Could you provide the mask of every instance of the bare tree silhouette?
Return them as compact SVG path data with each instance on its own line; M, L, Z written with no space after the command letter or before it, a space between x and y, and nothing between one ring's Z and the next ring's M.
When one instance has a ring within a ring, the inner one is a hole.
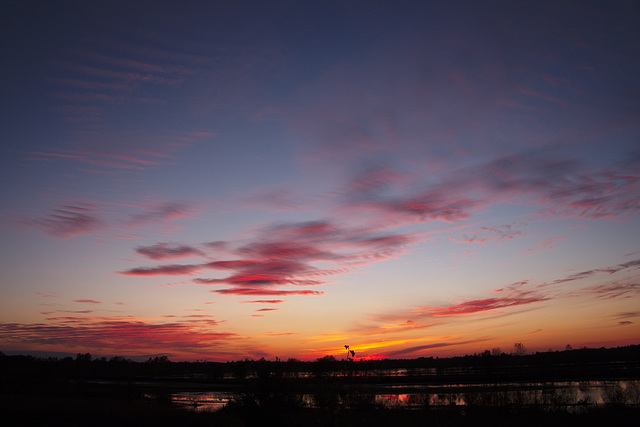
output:
M348 361L352 361L354 356L355 356L355 352L354 350L350 350L350 346L348 345L344 345L344 346L347 351L347 359Z

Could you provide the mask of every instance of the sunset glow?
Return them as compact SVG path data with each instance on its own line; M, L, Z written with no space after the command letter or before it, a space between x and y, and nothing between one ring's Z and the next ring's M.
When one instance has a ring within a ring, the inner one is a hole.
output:
M346 359L345 344L355 352L355 360L463 355L498 348L510 353L518 341L529 351L640 344L640 25L640 2L499 2L188 2L182 5L114 1L95 7L92 2L18 2L1 8L11 22L1 30L5 59L2 74L2 173L0 313L0 349L3 353L116 355L140 359L166 354L171 360L314 359L328 355Z

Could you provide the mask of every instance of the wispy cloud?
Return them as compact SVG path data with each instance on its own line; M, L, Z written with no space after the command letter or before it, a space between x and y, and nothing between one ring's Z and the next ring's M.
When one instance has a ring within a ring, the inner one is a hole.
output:
M128 276L173 276L190 275L202 269L202 265L187 265L174 264L170 265L165 265L153 267L141 267L135 268L121 272L119 273Z
M469 244L478 243L482 244L491 241L501 241L505 239L511 240L515 237L521 237L525 235L522 232L515 229L513 225L509 224L502 225L493 227L483 226L476 230L471 231L471 234L464 234L461 240L456 240L452 238L450 239L457 243L465 243ZM526 223L519 223L518 226L526 226Z
M195 350L209 348L213 349L230 340L235 340L239 338L236 334L227 332L213 332L210 328L218 325L216 321L208 319L199 320L195 323L189 322L158 323L134 320L100 319L87 317L71 316L47 318L50 323L46 324L0 323L0 332L3 344L22 345L38 344L71 349L84 348L99 352L112 352L118 354L123 352L164 351L182 348L187 352Z
M191 246L167 243L160 243L150 246L138 246L135 250L137 253L153 260L164 260L177 259L196 256L203 256L203 251Z
M482 338L474 340L459 341L449 342L442 342L432 343L416 346L406 348L399 350L394 351L387 353L387 357L416 357L421 354L425 350L446 347L470 344L474 344L480 342L487 341L489 338Z
M639 259L573 274L547 282L540 283L530 280L519 281L493 290L501 296L466 300L447 305L426 305L395 313L379 314L373 318L373 324L359 328L355 332L365 335L374 335L387 333L391 331L401 334L412 330L444 325L453 321L457 322L463 319L494 319L501 316L507 316L521 312L524 307L540 308L537 304L577 298L618 299L637 298L640 294L640 282L635 270L640 268ZM622 312L613 317L621 322L640 316L640 312ZM610 281L609 276L625 273L622 277ZM516 307L523 307L515 312Z
M25 225L43 230L46 233L56 237L65 238L70 238L89 233L104 227L105 223L96 207L90 205L83 204L79 205L66 205L54 210L50 213L43 216L32 218L25 218L20 221Z
M422 316L432 317L455 316L479 313L504 308L536 303L548 300L549 298L541 296L530 296L526 293L523 295L515 295L502 298L498 297L467 301L454 305L443 307L434 307L428 306L416 308L415 312Z
M241 295L264 296L316 296L323 295L325 292L309 290L278 290L259 288L243 288L235 287L237 288L232 288L213 290L211 292L227 295Z
M598 298L604 299L608 299L631 298L640 295L640 281L634 282L616 282L598 285L596 286L585 288L583 292L590 294Z
M560 236L556 237L551 237L546 239L532 247L528 248L524 251L527 254L538 254L546 252L552 250L555 245L562 240L566 239L566 236Z
M87 304L101 304L101 301L99 301L91 299L76 299L72 302Z
M280 304L286 302L285 300L255 300L251 301L243 301L243 303L250 303L269 304Z
M196 274L203 270L211 270L231 273L223 277L215 278L200 277L193 279L195 283L209 285L229 285L233 287L217 291L222 294L253 295L322 295L317 291L292 291L286 287L317 286L327 283L328 278L351 270L365 264L386 259L402 252L405 248L416 240L415 236L380 232L373 228L351 227L326 220L318 221L286 223L264 227L247 243L234 247L233 242L217 242L215 247L223 250L230 258L199 264L177 265L164 265L152 267L137 267L121 273L126 275L141 276ZM165 254L167 246L153 246L151 253ZM191 253L190 247L184 247L179 250Z
M143 170L160 164L159 158L163 158L167 155L146 152L146 158L139 154L120 152L109 152L84 149L82 150L44 151L26 153L28 154L27 160L32 161L41 161L64 160L77 162L109 169L136 170Z
M139 238L139 235L126 235L122 233L139 227L152 226L168 226L173 222L191 216L197 211L195 205L186 202L170 201L153 204L116 204L96 201L86 202L79 202L71 204L65 204L44 214L15 218L14 222L26 227L40 230L52 236L66 239L91 234L109 234L113 237L126 238ZM154 247L142 249L142 255L147 254L160 256L161 251L165 248L165 257L176 248L162 243ZM184 252L186 248L177 248Z
M192 204L185 202L167 202L148 207L142 212L131 215L128 221L131 225L138 226L153 222L175 220L187 217L194 213L194 207Z
M541 207L557 216L596 219L608 218L619 219L640 211L640 203L634 195L640 193L640 176L637 172L639 163L619 165L597 171L589 171L578 159L551 157L541 150L526 153L512 154L488 160L481 164L442 173L420 179L415 176L408 185L403 172L395 171L388 166L370 169L353 179L345 188L342 205L346 210L360 212L362 216L378 215L380 222L395 225L436 221L459 222L469 219L480 209L504 202ZM461 241L469 243L480 243L492 240L512 239L523 234L510 224L496 227L484 226L469 235L465 235ZM554 242L548 240L547 246Z
M550 282L550 285L557 285L582 280L601 273L606 273L610 275L625 270L632 269L640 269L640 259L614 265L596 269L582 271Z

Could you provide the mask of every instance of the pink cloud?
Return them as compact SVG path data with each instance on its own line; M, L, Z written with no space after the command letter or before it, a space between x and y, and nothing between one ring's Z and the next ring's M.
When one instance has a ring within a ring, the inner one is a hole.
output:
M101 301L94 300L90 299L77 299L72 301L74 302L88 304L101 304Z
M165 265L154 267L143 267L135 268L121 272L119 273L128 276L171 276L190 275L203 268L201 265L184 265L175 264L171 265Z
M554 245L560 241L566 239L566 236L558 237L554 237L548 238L534 246L525 250L526 254L538 254L546 252L553 249Z
M480 206L479 202L474 200L459 192L454 192L447 188L447 184L432 187L422 191L398 196L389 194L389 191L372 191L378 190L377 186L372 188L361 184L362 179L358 178L355 183L349 185L350 191L347 196L344 206L350 210L371 210L383 215L389 215L389 221L418 222L438 221L453 222L469 219L472 210Z
M183 265L162 265L154 267L137 267L121 273L136 276L179 275L196 273L200 270L213 270L229 272L225 277L215 278L198 277L192 282L207 285L231 285L240 294L250 289L255 293L257 288L267 288L271 291L281 292L283 287L294 286L318 286L327 283L327 278L348 271L356 266L385 259L399 253L415 240L415 236L407 235L382 234L374 229L344 227L330 221L312 221L308 222L273 225L258 231L253 239L243 245L234 248L231 243L216 242L216 248L224 247L224 253L236 255L233 259L221 259L203 264ZM153 255L165 256L169 248L160 244L150 247ZM192 253L190 245L173 248L180 253ZM234 293L229 288L220 293ZM321 268L317 263L324 263Z
M523 305L545 301L550 298L539 296L527 297L519 296L499 298L497 297L478 300L471 300L458 304L445 307L420 307L415 310L416 313L430 317L454 316L472 314L504 308Z
M60 209L55 209L51 213L39 218L29 218L20 220L23 224L41 229L46 233L57 237L66 238L70 238L89 233L101 228L106 225L95 208L84 204L75 206L71 205L64 206Z
M286 302L285 300L256 300L252 301L243 301L243 303L251 303L270 304L280 304Z
M128 222L132 225L143 225L151 222L176 220L191 216L194 212L193 206L184 202L166 202L150 207L146 208L144 212L131 215Z
M150 206L136 204L116 203L105 203L98 201L90 201L64 205L40 216L17 218L13 221L25 226L41 230L50 235L66 239L88 234L103 233L113 233L110 237L125 238L139 238L141 235L123 234L126 229L151 225L162 225L192 215L195 211L193 205L183 202L174 202L170 201ZM175 248L168 245L165 249L169 252ZM160 245L155 251L158 255L162 249ZM134 209L138 213L125 213Z
M36 295L43 298L58 298L60 295L58 293L54 292L36 292Z
M565 217L579 217L592 219L619 218L640 211L640 202L636 196L640 190L640 177L634 164L618 166L615 171L606 169L598 172L583 172L584 166L576 160L550 157L547 152L542 151L514 154L493 159L476 166L464 168L432 177L421 185L417 183L397 185L397 180L387 166L374 170L370 170L347 185L343 205L347 212L357 210L360 215L377 215L380 221L392 224L433 221L457 222L468 219L478 209L502 202L529 204L534 203ZM518 236L503 228L490 228L478 229L480 236L467 236L463 241L473 242ZM386 176L391 176L388 181L384 182Z
M630 298L640 295L640 282L623 283L618 282L603 284L587 288L582 291L602 299L607 299Z
M416 357L420 354L427 350L445 347L456 346L461 345L472 344L480 342L487 341L489 338L481 338L479 339L462 341L454 342L444 342L434 343L423 345L405 348L401 350L394 351L386 354L387 357Z
M213 290L211 292L227 295L245 295L268 296L293 296L297 295L306 296L312 295L316 296L323 295L325 292L309 290L275 290L259 288L243 288L235 287L237 288L232 288Z
M465 234L462 236L462 240L458 241L452 238L451 240L457 243L465 243L469 244L478 243L484 243L490 241L501 241L505 239L511 240L515 237L521 237L525 235L521 232L513 229L513 225L506 224L501 226L491 227L483 226L478 229L470 232L474 234L469 235ZM521 226L526 226L526 223L520 223Z
M37 161L56 160L72 160L77 162L99 167L112 169L133 170L144 170L151 166L156 166L160 164L156 159L146 159L135 155L120 153L114 153L90 150L69 150L58 152L29 152L29 160Z
M529 280L522 280L524 281L519 281L506 286L503 288L496 289L494 292L514 291L517 290L523 286L529 284Z
M203 256L202 252L196 248L189 246L164 243L160 243L150 246L139 246L134 250L138 253L152 260L158 260L177 259L196 256Z
M210 327L216 325L215 321L205 320L201 324L192 322L180 323L153 323L130 320L106 320L72 317L59 317L47 319L53 324L36 324L0 323L0 333L3 342L24 345L32 344L58 346L69 348L84 348L110 352L157 350L181 348L187 350L215 347L226 341L238 339L236 334L225 332L212 332Z
M550 284L542 285L543 286L553 285L557 285L580 280L585 279L600 273L614 274L620 271L631 269L640 269L640 259L638 259L611 266L596 269L588 270L572 274L566 277L552 281Z

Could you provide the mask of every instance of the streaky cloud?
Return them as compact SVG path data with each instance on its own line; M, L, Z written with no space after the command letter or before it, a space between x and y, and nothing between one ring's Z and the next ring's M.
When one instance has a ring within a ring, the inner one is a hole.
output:
M38 228L50 235L66 239L75 237L93 232L105 226L104 221L94 207L83 205L68 205L59 209L55 209L50 213L38 218L29 218L21 219L20 222L28 226Z
M204 256L203 252L196 248L191 246L166 243L160 243L150 246L139 246L135 249L136 253L144 256L149 259L159 261L164 260L177 259L196 256Z
M541 302L551 299L543 296L509 296L502 298L497 297L466 301L459 304L443 307L433 307L429 306L416 308L415 312L423 316L434 317L455 316L472 314L499 309Z
M286 302L286 300L255 300L251 301L244 301L241 303L250 303L269 304L280 304Z
M211 292L226 295L245 295L268 296L297 296L295 295L308 296L312 295L315 296L324 295L324 292L320 291L306 290L279 290L256 288L228 288L226 289L212 290Z
M487 341L489 338L479 338L481 339L463 341L451 342L442 342L434 343L411 347L387 353L388 358L389 357L411 356L415 357L415 354L426 350L445 347L478 343L479 342Z
M128 276L172 276L189 275L203 268L201 265L187 265L173 264L171 265L165 265L154 267L140 267L120 272L120 274Z
M62 346L69 348L82 348L120 352L124 350L146 350L155 349L160 351L164 349L183 348L189 350L215 347L226 341L238 339L238 335L227 332L212 332L209 327L216 326L217 322L210 319L198 319L194 322L153 323L133 320L103 320L68 316L47 319L54 324L0 323L0 334L3 342L19 343L24 345L31 344Z
M167 202L153 206L148 207L141 213L131 215L128 221L130 225L142 225L158 221L172 221L190 216L194 213L194 209L191 204L184 202Z

